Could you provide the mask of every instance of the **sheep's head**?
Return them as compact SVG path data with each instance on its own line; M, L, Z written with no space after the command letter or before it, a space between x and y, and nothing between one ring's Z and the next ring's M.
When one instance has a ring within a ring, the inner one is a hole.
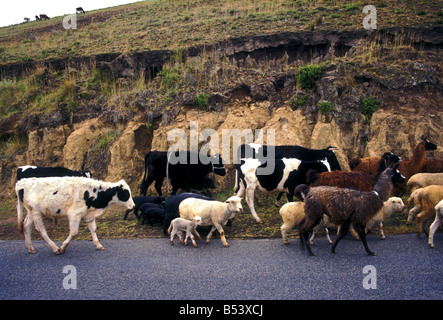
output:
M243 209L241 203L241 198L236 196L233 196L229 198L224 202L228 204L228 209L230 212L239 213L243 212Z
M389 205L390 209L390 213L398 213L403 212L406 208L401 198L397 197L392 197L387 200L387 204Z
M200 225L202 222L202 218L200 216L196 215L197 216L194 216L193 220L195 221L196 225Z

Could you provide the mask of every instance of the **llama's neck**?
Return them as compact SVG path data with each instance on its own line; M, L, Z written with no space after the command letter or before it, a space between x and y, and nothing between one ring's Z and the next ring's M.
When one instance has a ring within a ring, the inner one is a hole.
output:
M392 184L391 180L386 173L387 172L383 172L379 178L376 184L373 189L373 190L379 197L383 202L389 199L391 192L393 188L393 184Z
M426 152L425 147L423 143L419 143L414 150L411 160L410 160L417 172L422 168L426 154Z

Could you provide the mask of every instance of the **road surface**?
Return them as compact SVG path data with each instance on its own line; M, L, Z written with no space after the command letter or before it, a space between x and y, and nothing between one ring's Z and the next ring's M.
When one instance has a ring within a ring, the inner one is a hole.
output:
M368 246L378 254L374 257L366 255L361 242L348 237L337 246L338 254L331 254L329 245L324 237L317 237L313 248L318 255L314 257L308 256L305 251L301 251L298 240L290 239L290 245L284 245L280 239L230 240L228 235L229 248L224 248L219 239L213 239L209 245L199 240L199 247L184 246L177 241L172 247L167 239L102 239L105 251L96 251L92 241L72 241L64 255L55 256L43 240L33 240L37 254L28 255L23 241L0 241L0 299L125 299L198 300L251 300L345 299L443 299L443 233L437 233L435 237L436 250L428 248L426 237L418 238L413 234L392 235L383 240L374 235L368 235Z

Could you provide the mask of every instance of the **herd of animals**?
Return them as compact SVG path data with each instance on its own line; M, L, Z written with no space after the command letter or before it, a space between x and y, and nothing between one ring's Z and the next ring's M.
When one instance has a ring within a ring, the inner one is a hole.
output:
M334 146L319 150L295 146L270 146L254 144L242 144L237 151L238 160L235 165L235 195L223 202L212 199L210 189L214 187L215 175L225 176L226 172L221 155L208 156L209 161L203 162L191 152L186 153L186 160L175 164L170 163L166 152L154 151L148 152L145 157L145 170L140 189L141 196L133 197L130 188L124 180L114 183L91 179L91 171L74 171L61 167L22 166L17 169L17 181L16 185L18 226L24 235L26 247L29 253L35 253L31 240L31 231L33 224L55 254L64 253L71 240L78 232L80 221L85 220L92 235L93 242L98 250L104 249L97 237L95 220L111 204L118 204L126 208L124 220L131 211L143 223L158 220L162 222L165 235L169 233L171 245L176 235L186 245L189 237L196 248L195 237L200 238L196 226L212 226L205 242L209 243L214 231L218 230L223 245L228 246L223 227L231 223L237 214L243 212L242 201L243 196L255 221L262 223L254 208L255 189L264 192L279 191L277 202L285 192L288 202L279 209L283 224L281 228L283 243L288 244L287 231L294 228L299 231L301 246L311 255L315 255L311 247L316 232L323 228L334 253L338 244L349 231L362 242L368 255L376 255L369 249L366 239L367 231L377 225L384 240L383 221L392 214L413 207L409 212L408 222L416 215L418 236L425 231L422 224L430 218L435 217L429 229L428 242L430 247L434 247L433 237L443 218L443 161L426 159L426 150L437 150L436 145L423 136L415 147L409 160L403 160L389 151L380 156L350 160L351 173L342 171L334 152ZM69 221L69 236L59 247L48 237L43 221L43 215L55 219L66 216ZM332 223L338 226L338 235L333 245L327 228ZM165 178L172 188L171 195L165 199L161 189ZM405 206L401 198L390 195L412 192ZM156 196L146 196L147 189L155 181ZM190 192L196 190L204 191L205 195ZM271 163L272 172L264 170ZM179 188L186 192L176 194ZM294 195L301 200L294 202Z

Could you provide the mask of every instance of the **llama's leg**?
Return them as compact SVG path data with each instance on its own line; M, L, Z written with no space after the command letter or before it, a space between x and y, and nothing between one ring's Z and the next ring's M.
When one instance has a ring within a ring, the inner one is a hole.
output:
M329 244L332 244L333 243L329 235L329 232L328 228L325 228L326 237Z
M363 225L357 225L354 227L363 243L364 247L366 251L369 255L374 256L376 255L375 252L371 251L368 246L367 244L366 237L365 226Z
M348 220L344 222L341 226L339 235L332 247L331 250L332 253L336 253L336 248L338 244L346 235L349 229L351 222L349 218Z
M302 250L304 250L305 244L309 255L313 256L317 255L312 251L310 244L310 239L312 235L314 229L317 224L320 223L321 219L314 220L314 221L308 218L309 219L306 219L302 226L300 230L300 238Z

